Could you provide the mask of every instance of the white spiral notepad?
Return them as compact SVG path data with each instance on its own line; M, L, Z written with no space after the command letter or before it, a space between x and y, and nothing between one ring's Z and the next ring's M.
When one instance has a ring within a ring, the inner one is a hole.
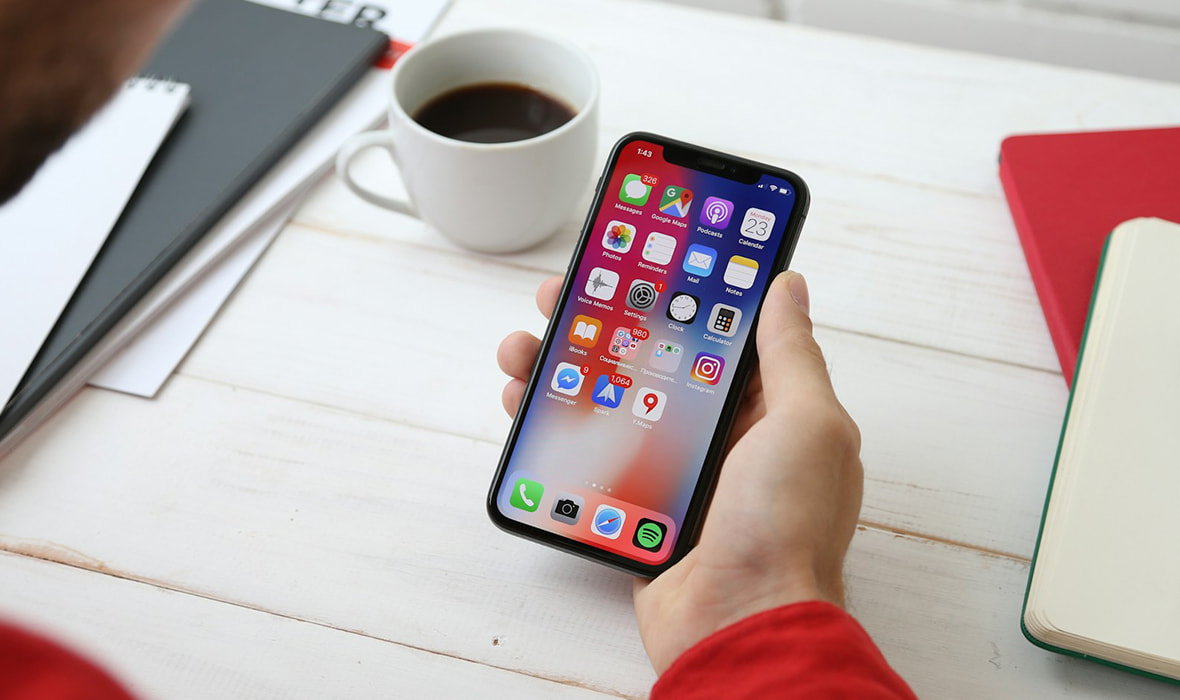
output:
M0 407L7 402L114 226L162 142L188 104L190 87L182 83L137 77L129 81L89 123L43 164L31 182L13 199L0 207L0 338Z

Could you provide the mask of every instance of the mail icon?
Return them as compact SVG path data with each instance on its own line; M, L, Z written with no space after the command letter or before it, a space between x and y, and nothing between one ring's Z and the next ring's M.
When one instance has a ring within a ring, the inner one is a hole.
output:
M715 249L699 244L693 244L688 250L684 263L683 268L686 272L704 277L710 275L713 269L717 253Z

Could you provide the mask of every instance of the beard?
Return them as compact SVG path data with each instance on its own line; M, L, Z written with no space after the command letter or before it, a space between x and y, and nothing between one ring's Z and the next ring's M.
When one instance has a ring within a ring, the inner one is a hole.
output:
M179 0L0 0L0 204L15 196L32 177L43 162L60 147L111 97L125 78L144 60L152 45L183 5Z

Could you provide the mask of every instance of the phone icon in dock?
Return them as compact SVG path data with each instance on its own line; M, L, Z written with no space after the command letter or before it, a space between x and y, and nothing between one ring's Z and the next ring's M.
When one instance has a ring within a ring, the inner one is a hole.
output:
M510 503L513 507L530 512L534 512L538 509L544 490L544 486L538 482L523 478L518 478L515 483L510 496Z

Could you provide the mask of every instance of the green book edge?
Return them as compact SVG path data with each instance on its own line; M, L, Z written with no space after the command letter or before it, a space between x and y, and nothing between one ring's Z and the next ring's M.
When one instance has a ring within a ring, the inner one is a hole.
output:
M1159 674L1139 668L1047 643L1033 636L1027 628L1024 621L1029 595L1038 557L1050 500L1056 476L1065 434L1073 404L1077 385L1076 380L1071 387L1058 445L1042 511L1041 522L1035 545L1021 610L1020 627L1023 636L1033 645L1051 652L1086 660L1141 676L1164 681L1171 684L1180 686L1180 679ZM1092 293L1076 367L1080 367L1087 347L1094 305L1105 269L1106 259L1114 232L1112 231L1105 240L1099 263L1099 268Z

